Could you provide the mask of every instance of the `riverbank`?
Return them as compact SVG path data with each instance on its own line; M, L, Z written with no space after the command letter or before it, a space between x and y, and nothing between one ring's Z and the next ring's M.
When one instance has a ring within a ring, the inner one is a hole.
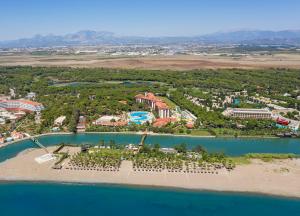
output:
M131 162L127 161L122 162L120 170L115 172L109 171L85 170L71 170L67 169L55 170L51 168L55 161L39 164L33 159L46 153L41 149L33 149L35 150L23 152L17 156L6 161L0 164L0 181L45 181L79 183L96 183L119 184L145 186L164 187L181 188L195 190L202 190L225 191L242 192L261 193L273 195L295 197L300 198L300 159L278 160L274 160L271 162L263 162L260 160L251 160L251 163L246 165L239 165L232 171L221 170L218 174L200 173L177 173L162 171L164 172L134 171ZM51 147L50 151L56 147ZM72 147L70 147L69 151L72 151Z

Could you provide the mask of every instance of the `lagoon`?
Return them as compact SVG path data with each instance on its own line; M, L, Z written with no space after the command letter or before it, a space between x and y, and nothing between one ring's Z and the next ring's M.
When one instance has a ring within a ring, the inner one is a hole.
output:
M158 143L163 147L171 147L177 144L186 143L188 148L192 148L198 144L202 145L206 149L210 152L223 152L228 155L233 156L238 156L250 153L289 153L300 154L300 139L280 138L216 138L194 137L183 136L161 135L149 135L144 143L149 144L154 144ZM84 133L86 134L50 135L42 136L37 139L45 146L50 146L57 145L63 142L71 144L88 144L97 145L102 139L107 143L112 140L119 144L127 144L131 143L136 144L140 143L141 135L135 134L113 133ZM0 148L0 162L13 157L22 151L29 148L35 148L36 146L32 141L28 140L17 142L4 147Z

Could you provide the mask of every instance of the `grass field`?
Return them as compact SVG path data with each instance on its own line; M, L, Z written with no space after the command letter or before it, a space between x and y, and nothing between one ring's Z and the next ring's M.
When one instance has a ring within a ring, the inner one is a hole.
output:
M191 130L191 135L198 136L211 136L211 135L207 130L195 129L196 130Z

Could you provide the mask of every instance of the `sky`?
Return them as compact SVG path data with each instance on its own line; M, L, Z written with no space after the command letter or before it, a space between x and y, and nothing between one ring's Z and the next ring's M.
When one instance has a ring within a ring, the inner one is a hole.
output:
M10 40L31 37L37 34L45 35L50 34L62 35L83 30L108 31L124 36L190 36L201 35L221 31L228 31L245 29L258 30L284 30L289 29L296 30L300 30L300 0L0 0L0 40Z

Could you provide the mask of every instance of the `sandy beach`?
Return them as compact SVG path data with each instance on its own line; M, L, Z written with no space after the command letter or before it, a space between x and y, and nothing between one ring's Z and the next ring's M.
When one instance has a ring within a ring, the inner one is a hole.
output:
M106 171L86 170L71 170L63 168L60 170L51 169L55 161L39 164L33 159L46 153L41 149L29 149L19 154L19 155L0 164L0 181L44 181L84 183L103 183L152 186L165 187L172 187L189 189L206 190L244 192L262 193L266 194L283 196L300 197L300 159L284 160L278 160L268 163L257 160L252 160L252 163L247 165L239 165L232 171L222 170L217 174L181 173L171 173L166 171L158 172L134 171L130 161L123 161L119 172ZM68 147L70 151L74 151L75 147ZM50 147L49 150L55 149L55 147ZM63 161L63 165L67 163L67 161Z

